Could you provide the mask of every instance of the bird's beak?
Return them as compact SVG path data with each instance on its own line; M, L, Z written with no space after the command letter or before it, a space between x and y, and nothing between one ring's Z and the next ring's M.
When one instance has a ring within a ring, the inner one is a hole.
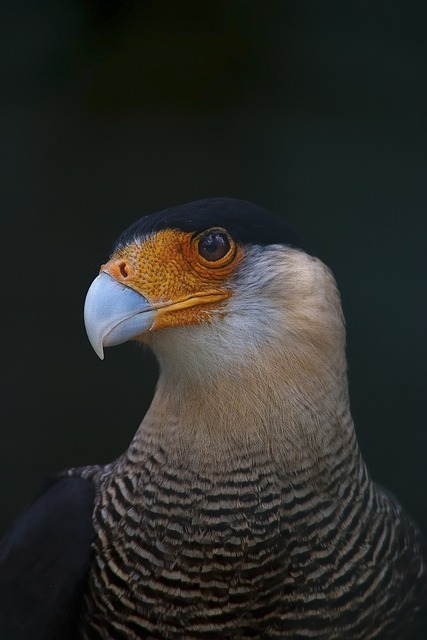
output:
M104 356L103 351L104 347L114 346L135 338L151 328L155 316L155 312L152 306L145 297L129 287L122 284L103 271L95 279L89 289L85 300L84 313L85 326L90 343L99 357L103 360Z

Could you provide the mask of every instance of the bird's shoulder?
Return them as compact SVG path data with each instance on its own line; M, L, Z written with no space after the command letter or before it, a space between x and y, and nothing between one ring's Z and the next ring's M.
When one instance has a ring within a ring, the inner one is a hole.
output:
M22 513L0 543L0 637L12 640L26 640L71 638L76 620L85 578L91 560L93 535L92 518L95 495L95 485L91 480L79 477L59 477L50 482L42 492Z
M403 603L402 607L408 607L407 617L409 626L410 613L413 617L413 630L408 626L405 637L417 639L427 637L427 551L426 542L418 526L393 494L382 486L375 483L378 502L387 514L389 533L388 547L391 551L388 561L388 567L395 590L394 597Z

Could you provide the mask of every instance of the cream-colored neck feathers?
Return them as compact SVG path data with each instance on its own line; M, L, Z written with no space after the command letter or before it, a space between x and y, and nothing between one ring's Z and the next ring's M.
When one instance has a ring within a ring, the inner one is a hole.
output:
M158 438L161 446L180 459L200 460L202 464L227 464L234 456L257 450L266 452L290 471L318 464L343 439L348 439L352 425L349 416L345 352L345 332L339 296L332 274L320 261L302 252L278 245L267 247L253 247L248 250L235 278L230 284L233 293L226 306L204 325L160 330L149 337L149 343L159 360L161 373L154 400L135 438L140 440Z

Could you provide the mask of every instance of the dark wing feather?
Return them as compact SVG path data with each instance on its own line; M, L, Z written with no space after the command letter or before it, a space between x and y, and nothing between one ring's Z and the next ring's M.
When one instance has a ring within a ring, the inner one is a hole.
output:
M0 543L0 638L10 640L56 640L74 637L83 586L92 555L91 543L93 538L92 515L96 488L90 480L79 478L61 478L53 483L33 502L26 509Z

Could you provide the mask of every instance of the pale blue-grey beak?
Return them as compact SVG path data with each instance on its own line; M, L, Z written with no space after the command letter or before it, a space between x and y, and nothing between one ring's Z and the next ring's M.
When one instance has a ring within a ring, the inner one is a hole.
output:
M132 289L118 282L106 273L101 273L93 282L88 291L85 302L84 311L85 326L90 343L99 357L103 360L104 356L103 347L115 346L137 337L151 328L155 316L155 312L146 298Z

